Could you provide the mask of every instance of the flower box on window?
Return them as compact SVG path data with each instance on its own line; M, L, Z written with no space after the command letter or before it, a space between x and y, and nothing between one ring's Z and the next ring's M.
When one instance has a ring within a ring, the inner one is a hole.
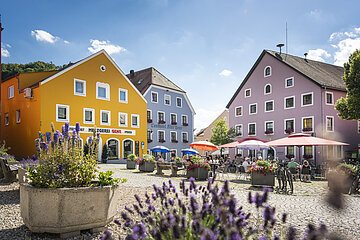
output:
M273 130L267 130L266 129L265 134L273 134L274 133Z
M310 154L307 154L303 155L303 158L306 159L312 159L313 157L314 156Z
M154 121L151 119L147 119L148 124L149 123L152 123Z
M255 135L255 132L249 132L248 135Z
M150 143L154 141L152 139L148 139L147 142Z
M159 141L160 143L164 143L166 141L164 139L160 139Z
M171 125L177 125L177 122L171 122Z
M295 157L294 154L287 154L286 157L288 159L294 158Z
M167 123L163 120L159 120L158 123L160 124L164 124Z
M186 140L183 140L183 143L188 143L190 141Z
M188 126L188 123L184 123L181 125L185 126Z
M172 143L178 143L178 141L176 140L171 140Z
M294 132L294 130L290 128L286 129L285 128L285 133L290 134Z
M311 127L309 128L303 128L302 131L305 132L309 132L313 130Z

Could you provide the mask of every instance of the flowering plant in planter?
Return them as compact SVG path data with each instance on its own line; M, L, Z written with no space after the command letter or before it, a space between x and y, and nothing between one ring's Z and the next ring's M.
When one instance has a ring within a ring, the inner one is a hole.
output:
M342 164L337 165L335 170L339 173L344 175L351 176L351 177L356 176L357 172L357 166L352 164L344 163L340 163Z
M138 158L137 160L137 164L140 165L144 164L146 162L155 163L155 157L152 155L148 154L144 154L143 157L144 158Z
M285 133L290 134L294 132L293 129L289 128L287 128L286 130L285 128Z
M128 155L127 156L127 161L134 161L132 162L137 161L137 156L134 154L130 154Z
M303 155L303 158L306 159L312 159L313 157L314 156L310 154L307 154Z
M288 159L294 158L296 156L293 154L287 154L286 157Z
M209 163L204 159L198 156L193 156L191 159L190 163L187 167L187 171L190 171L197 168L203 168L209 171L211 170Z
M263 160L258 160L258 161L250 166L249 170L247 171L251 172L255 172L263 174L270 173L274 173L276 169L275 165L271 164L269 161Z
M273 134L274 133L273 130L267 130L266 129L265 134Z

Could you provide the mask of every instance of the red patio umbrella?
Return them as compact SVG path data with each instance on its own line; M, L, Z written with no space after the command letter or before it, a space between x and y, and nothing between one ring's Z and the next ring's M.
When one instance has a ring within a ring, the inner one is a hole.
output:
M287 137L267 142L269 146L317 146L342 146L349 145L349 144L341 142L315 137L310 136L312 135L299 133L300 134L294 134L290 135Z
M208 141L196 141L198 142L194 142L190 144L190 147L201 150L210 151L214 151L218 149L218 147L212 143Z
M239 142L237 141L235 141L230 143L224 144L219 146L219 148L234 148L238 146L239 144Z

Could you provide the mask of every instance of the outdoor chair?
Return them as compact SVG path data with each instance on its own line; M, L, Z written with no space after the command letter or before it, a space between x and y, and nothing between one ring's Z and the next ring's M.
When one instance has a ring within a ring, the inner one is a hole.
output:
M300 179L300 177L299 170L296 168L292 168L294 167L290 168L289 169L289 170L292 175L294 181L296 181L296 178Z
M239 173L238 176L240 180L242 175L244 178L245 181L248 177L248 174L245 170L244 166L240 165L238 169L239 169L238 172Z
M221 176L224 180L224 175L226 174L228 178L229 174L228 176L228 170L229 164L221 164L223 165L219 165L217 169L215 171L216 174L219 178L220 180Z

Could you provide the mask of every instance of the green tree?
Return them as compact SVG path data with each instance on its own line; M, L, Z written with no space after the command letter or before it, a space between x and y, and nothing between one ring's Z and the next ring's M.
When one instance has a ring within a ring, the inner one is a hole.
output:
M356 50L355 52L350 55L348 63L343 64L345 69L343 79L345 83L347 89L347 93L346 97L343 97L337 100L335 107L339 113L339 117L343 119L350 120L356 120L360 119L360 50Z
M228 128L228 127L224 119L221 119L216 122L214 127L212 130L212 136L210 140L210 141L216 145L220 145L228 143L232 141L230 137L229 136L229 132L231 135L232 131L232 130Z

